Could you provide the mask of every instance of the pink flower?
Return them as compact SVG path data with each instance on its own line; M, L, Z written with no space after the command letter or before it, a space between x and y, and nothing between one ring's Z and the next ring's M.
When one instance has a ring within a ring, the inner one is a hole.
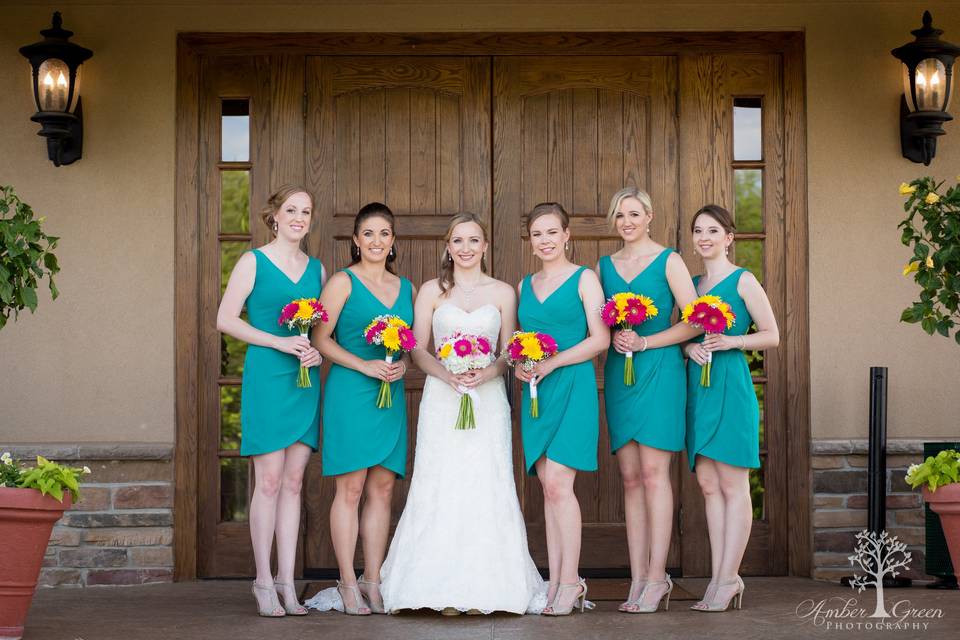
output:
M412 330L408 328L402 328L398 331L401 347L405 351L410 351L414 349L416 345L416 341Z
M645 306L639 300L634 298L627 301L625 323L632 325L637 325L641 324L646 320L647 310Z
M522 358L522 346L519 341L512 341L508 346L508 351L510 358L517 361Z
M550 335L542 333L537 333L536 335L541 345L541 347L545 354L550 355L554 354L558 350L558 346L555 340Z
M481 336L477 338L477 344L480 352L485 355L491 352L491 346L488 340L484 337Z
M366 336L366 340L368 344L373 344L374 340L387 325L381 321L376 324L367 332Z
M609 326L613 326L617 323L618 311L615 302L611 301L602 307L601 315L604 322Z
M291 319L292 319L299 309L299 305L295 302L291 302L284 306L280 315L278 322L278 324L282 325L286 323Z
M462 338L457 340L454 344L454 350L456 354L462 357L468 355L472 350L473 346L471 342L464 338Z

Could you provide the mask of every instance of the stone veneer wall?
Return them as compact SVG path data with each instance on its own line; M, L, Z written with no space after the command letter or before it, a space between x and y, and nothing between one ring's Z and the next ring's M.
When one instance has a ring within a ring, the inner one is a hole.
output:
M848 559L856 546L855 534L867 527L867 440L814 440L811 446L813 484L814 578L834 581L855 572ZM886 515L886 530L907 544L912 556L911 566L902 575L915 579L933 579L924 572L925 550L924 506L919 490L913 490L903 481L908 466L922 460L923 441L892 440L887 442Z
M171 445L125 443L119 444L45 445L0 445L0 451L10 451L15 459L28 461L39 455L72 466L88 466L93 473L84 477L81 488L81 498L54 527L39 579L39 586L135 585L173 580L173 519L174 471Z

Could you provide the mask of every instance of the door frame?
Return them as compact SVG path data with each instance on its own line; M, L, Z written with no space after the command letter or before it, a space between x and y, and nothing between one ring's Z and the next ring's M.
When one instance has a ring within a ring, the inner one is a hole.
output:
M787 448L788 575L810 576L812 563L810 429L809 291L805 87L805 40L803 32L666 32L368 33L180 33L177 38L175 194L175 449L174 576L177 581L195 579L198 572L198 499L200 416L199 348L201 335L200 256L200 222L202 195L200 132L201 63L205 58L226 55L462 55L495 56L586 55L674 55L681 59L695 55L733 53L776 53L782 55L784 128L785 306L781 323L784 348L786 383L785 413Z

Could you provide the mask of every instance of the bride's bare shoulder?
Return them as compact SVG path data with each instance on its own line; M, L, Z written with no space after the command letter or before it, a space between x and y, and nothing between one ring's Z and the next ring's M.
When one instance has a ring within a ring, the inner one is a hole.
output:
M515 303L517 296L516 290L509 284L503 281L495 279L492 284L493 292L494 296L501 305L506 304Z

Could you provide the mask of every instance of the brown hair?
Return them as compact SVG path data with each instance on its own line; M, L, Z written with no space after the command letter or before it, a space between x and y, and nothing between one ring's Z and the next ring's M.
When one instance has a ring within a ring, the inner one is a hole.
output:
M546 215L555 214L560 218L562 229L567 230L569 226L569 216L561 204L554 202L543 202L536 205L532 210L527 219L527 227L528 233L535 220Z
M727 209L715 204L709 204L700 208L693 217L691 221L691 232L693 231L696 221L701 214L705 214L715 219L721 226L727 234L734 234L736 229L733 217Z
M481 229L483 235L484 241L488 241L488 230L486 226L479 217L475 214L467 212L460 212L451 217L447 230L444 237L444 242L449 243L453 230L457 225L471 222L477 224ZM453 273L454 267L452 256L449 255L448 249L444 249L443 255L441 258L441 268L438 282L443 296L447 295L454 285ZM481 269L483 273L487 273L488 269L485 256L481 256Z
M394 243L386 259L386 268L390 273L397 274L394 264L397 257L396 243L395 220L394 215L387 205L379 202L372 202L365 205L360 209L355 217L353 232L353 237L357 237L362 223L368 219L376 217L381 217L387 221L394 236ZM361 256L359 246L351 240L351 265L358 264L361 260Z
M270 231L275 235L274 226L276 222L276 214L285 201L297 193L303 193L307 195L310 200L312 210L315 201L313 195L306 189L298 185L284 184L275 191L268 199L266 204L261 210L261 218ZM314 218L311 217L311 224Z

